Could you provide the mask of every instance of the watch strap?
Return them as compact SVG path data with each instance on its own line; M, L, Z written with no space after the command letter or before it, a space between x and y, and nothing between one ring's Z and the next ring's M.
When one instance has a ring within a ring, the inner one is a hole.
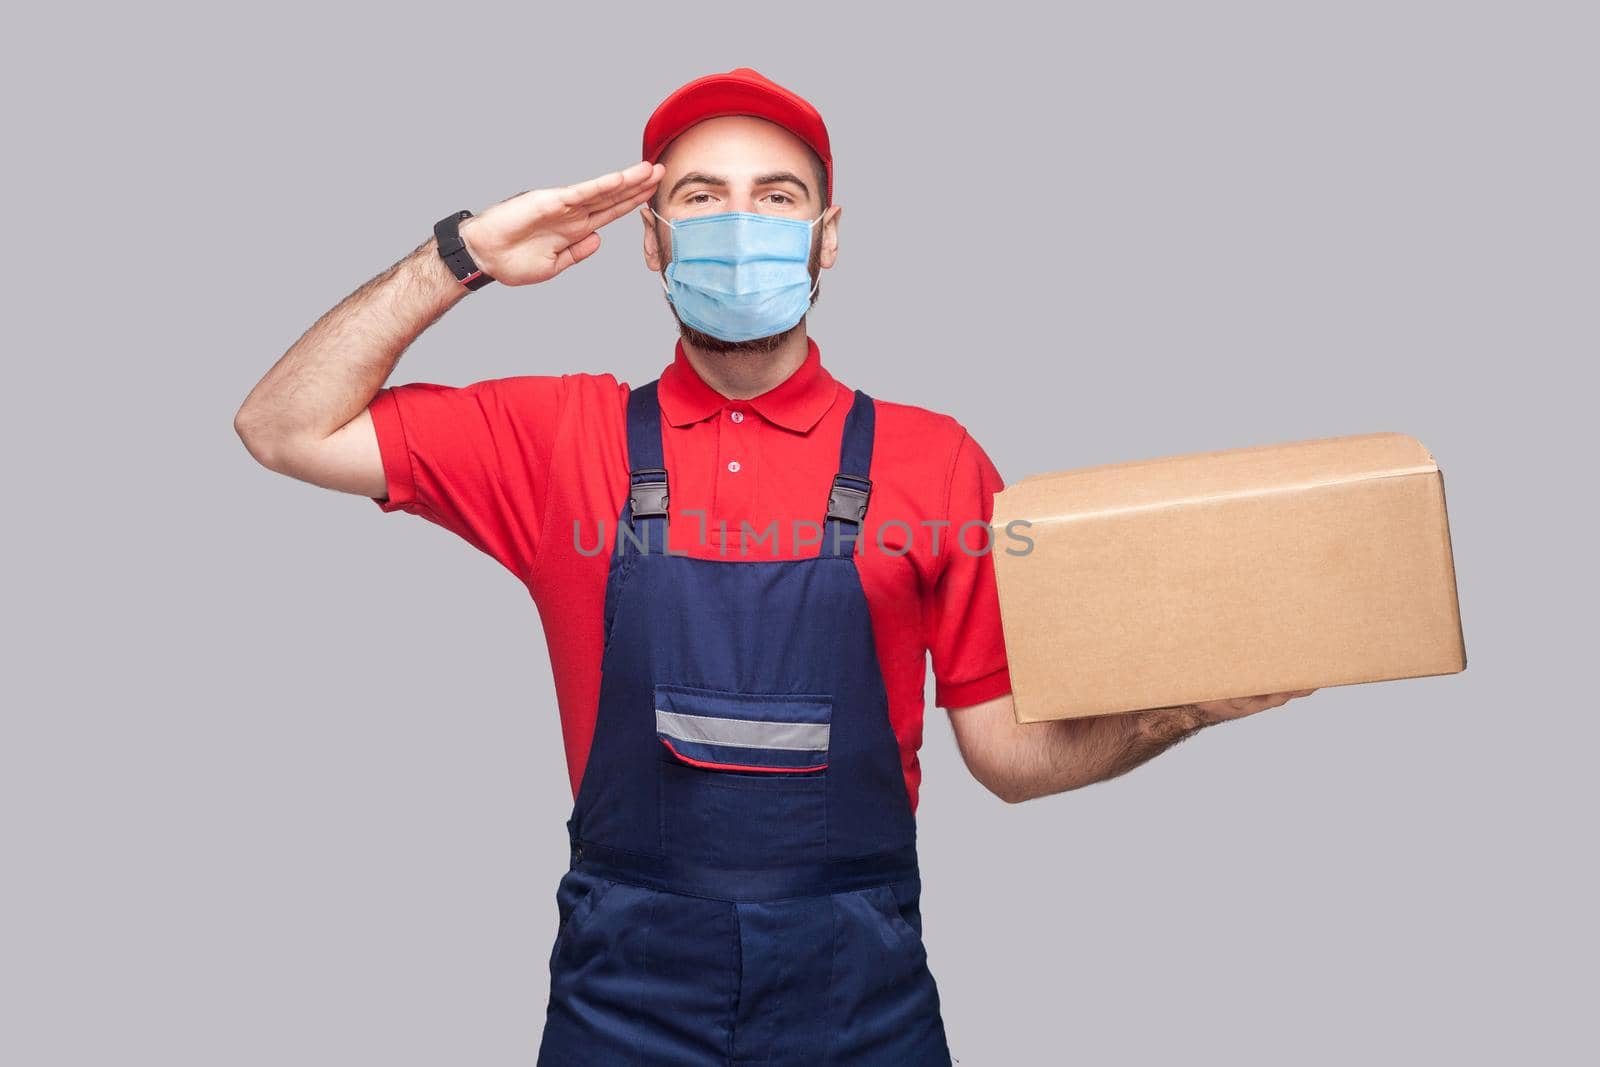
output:
M469 253L459 231L460 222L473 215L470 211L463 210L446 217L434 225L434 232L439 254L458 282L470 291L474 291L496 280L478 266Z

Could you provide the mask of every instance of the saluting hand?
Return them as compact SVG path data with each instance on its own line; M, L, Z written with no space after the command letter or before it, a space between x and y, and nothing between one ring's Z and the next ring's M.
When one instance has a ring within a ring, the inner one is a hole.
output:
M461 223L459 232L472 258L484 271L502 284L513 286L535 284L551 278L594 253L600 246L599 229L645 202L653 194L666 168L643 160L626 169L564 187L526 191L494 205Z

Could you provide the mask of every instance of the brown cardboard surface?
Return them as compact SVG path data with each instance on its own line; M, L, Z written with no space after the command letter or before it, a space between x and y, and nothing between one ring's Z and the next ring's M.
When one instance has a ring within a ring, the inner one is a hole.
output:
M1017 719L1023 722L1121 712L1200 701L1461 671L1465 663L1441 473L1429 452L1409 435L1382 433L1206 453L1032 476L995 497L995 564ZM1016 519L1031 525L1014 529L1034 542L1026 555L1004 529Z

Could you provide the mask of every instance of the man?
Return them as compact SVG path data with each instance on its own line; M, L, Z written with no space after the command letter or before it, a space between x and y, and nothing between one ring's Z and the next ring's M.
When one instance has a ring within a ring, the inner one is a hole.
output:
M430 240L323 316L251 391L234 422L250 453L270 469L419 515L458 533L524 581L541 614L551 654L573 796L570 868L557 889L558 922L540 1064L937 1064L949 1062L936 988L922 946L915 830L926 655L969 771L1009 803L1064 791L1126 772L1203 726L1281 704L1297 693L1022 727L1013 714L991 562L973 528L988 521L1001 478L981 448L953 418L852 392L824 369L804 317L839 249L828 130L811 104L747 68L694 80L671 94L646 122L641 163L574 186L523 192L475 216L446 218ZM402 351L446 310L491 279L512 287L546 281L596 253L603 226L638 208L645 254L679 326L673 360L656 381L633 389L606 374L523 375L453 388L427 383L383 387Z

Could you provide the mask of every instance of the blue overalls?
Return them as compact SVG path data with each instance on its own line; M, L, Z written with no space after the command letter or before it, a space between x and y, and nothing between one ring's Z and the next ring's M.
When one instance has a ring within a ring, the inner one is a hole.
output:
M538 1063L543 1067L689 1067L949 1065L937 991L922 941L914 822L854 551L865 522L874 431L874 402L858 390L844 426L839 473L818 511L824 530L820 556L806 559L695 559L667 553L667 489L655 382L630 393L627 416L631 495L621 511L606 592L603 673L594 737L570 820L571 866L556 891L560 926L550 958L550 997Z

